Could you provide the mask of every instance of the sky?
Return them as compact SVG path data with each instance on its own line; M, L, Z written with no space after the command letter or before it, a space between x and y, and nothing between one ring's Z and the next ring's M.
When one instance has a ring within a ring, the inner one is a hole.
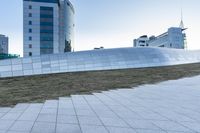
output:
M104 48L133 47L133 39L137 38L142 35L158 35L165 32L169 27L178 26L181 20L181 6L183 10L183 20L185 25L188 29L186 32L187 36L188 48L192 50L200 49L199 37L200 33L200 0L133 0L71 0L74 6L75 10L75 22L76 26L75 33L75 46L74 44L75 51L88 50L92 50L93 48L103 46ZM10 53L23 55L23 10L22 6L23 2L22 0L0 0L0 34L3 34L9 37L9 51Z

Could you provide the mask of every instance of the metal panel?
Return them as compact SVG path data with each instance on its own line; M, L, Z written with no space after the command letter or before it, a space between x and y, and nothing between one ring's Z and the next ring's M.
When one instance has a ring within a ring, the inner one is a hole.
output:
M195 63L200 62L200 51L189 51L173 49L161 48L120 48L116 49L112 49L96 50L77 52L61 54L57 54L37 56L26 58L12 59L4 60L0 61L0 77L10 77L32 75L44 74L55 73L72 72L83 71L106 70L120 69L135 68L150 67L165 66L181 64Z

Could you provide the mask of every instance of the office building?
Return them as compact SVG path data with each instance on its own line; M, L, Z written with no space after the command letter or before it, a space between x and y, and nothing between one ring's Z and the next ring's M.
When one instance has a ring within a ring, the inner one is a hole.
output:
M72 5L69 0L23 0L23 5L24 31L24 57L30 56L34 56L48 54L54 54L59 53L70 52L74 42L74 26L75 28L74 19L74 9Z
M4 36L6 35L1 35L0 33L0 54L8 54L8 39L9 41L8 37Z
M158 36L153 36L149 37L146 35L142 36L137 39L134 40L134 47L163 47L168 48L185 49L186 47L185 42L186 38L186 34L184 32L185 29L177 27L172 27L168 29L168 31Z

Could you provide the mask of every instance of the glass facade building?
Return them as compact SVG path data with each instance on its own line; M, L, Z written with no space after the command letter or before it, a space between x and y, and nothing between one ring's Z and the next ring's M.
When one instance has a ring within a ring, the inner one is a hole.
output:
M74 21L74 14L75 14L73 6L70 2L69 0L23 0L24 28L24 57L33 56L35 56L47 54L55 54L59 53L70 52L74 42L74 30L75 26Z
M31 2L29 1L34 2L43 2L46 3L44 2L49 3L59 3L59 0L25 0L23 1L27 1Z
M8 54L8 46L9 38L4 35L1 35L0 33L0 54Z

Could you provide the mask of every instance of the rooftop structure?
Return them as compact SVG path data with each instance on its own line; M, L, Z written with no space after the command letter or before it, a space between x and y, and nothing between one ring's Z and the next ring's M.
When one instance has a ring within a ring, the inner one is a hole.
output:
M21 55L11 54L1 54L0 52L0 60L11 59L15 58L19 58L20 56Z
M186 47L185 42L186 38L186 34L184 32L185 29L183 29L180 27L172 27L168 29L168 31L158 36L153 36L149 37L146 35L142 36L137 39L134 40L134 47L161 47L170 48L181 49L185 49Z
M52 54L70 52L73 46L74 40L74 26L75 28L74 20L74 16L75 12L73 6L70 2L69 0L23 0L24 17L24 57L31 56L35 56L47 54Z

